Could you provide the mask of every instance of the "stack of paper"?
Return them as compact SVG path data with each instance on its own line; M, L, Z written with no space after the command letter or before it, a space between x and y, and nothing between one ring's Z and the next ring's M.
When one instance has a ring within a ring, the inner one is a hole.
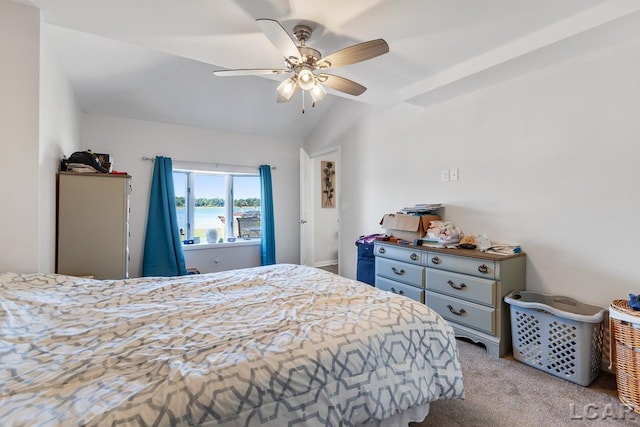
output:
M425 214L432 213L441 208L443 206L440 204L432 204L420 203L410 207L406 207L401 210L402 213L407 214Z
M488 253L503 255L511 255L516 254L521 252L521 248L519 245L499 244L495 244L485 251Z

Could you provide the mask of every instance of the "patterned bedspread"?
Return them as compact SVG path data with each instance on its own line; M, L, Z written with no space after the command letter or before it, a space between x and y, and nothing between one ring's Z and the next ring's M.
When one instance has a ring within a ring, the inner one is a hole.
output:
M294 265L279 265L208 274L168 278L144 278L113 281L102 281L50 274L0 274L0 425L100 425L273 425L353 425L385 418L410 407L443 398L463 397L462 375L452 328L425 305L313 268Z

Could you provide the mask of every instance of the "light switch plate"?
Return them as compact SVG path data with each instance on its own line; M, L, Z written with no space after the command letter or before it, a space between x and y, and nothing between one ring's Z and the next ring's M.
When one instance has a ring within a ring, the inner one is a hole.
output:
M450 169L449 173L449 177L451 181L457 181L458 179L458 169L456 168L452 169Z

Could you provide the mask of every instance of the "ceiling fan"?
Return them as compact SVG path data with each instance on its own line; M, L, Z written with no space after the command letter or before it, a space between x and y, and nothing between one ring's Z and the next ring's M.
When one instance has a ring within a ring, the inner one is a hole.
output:
M310 38L313 29L309 26L302 24L296 25L293 30L293 34L300 44L297 44L277 20L261 18L256 20L257 24L267 37L284 56L285 69L249 69L219 70L213 72L215 76L279 75L285 73L293 73L293 76L283 81L277 88L279 95L276 102L289 102L299 87L304 95L307 90L311 94L313 106L327 94L324 85L336 90L352 95L357 96L365 91L366 87L349 79L326 73L327 70L364 61L389 52L389 47L386 41L382 39L377 39L353 45L334 52L323 58L319 51L306 45L306 41ZM304 97L302 113L304 113Z

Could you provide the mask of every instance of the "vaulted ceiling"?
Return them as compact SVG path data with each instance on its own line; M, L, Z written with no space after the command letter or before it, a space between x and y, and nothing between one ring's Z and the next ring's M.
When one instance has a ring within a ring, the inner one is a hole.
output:
M43 31L69 77L82 109L86 112L299 139L304 139L321 121L326 111L341 104L356 107L364 104L393 107L403 103L426 107L607 45L623 38L638 36L640 2L633 0L228 0L30 0L43 13ZM276 103L278 83L287 76L216 77L213 70L243 68L283 68L283 57L256 25L256 18L276 18L289 33L297 23L306 23L314 29L308 45L326 54L363 41L384 37L391 52L364 62L334 69L332 73L356 81L369 89L358 98L333 91L313 109L308 98L305 115L301 114L302 99L299 93L289 103Z

